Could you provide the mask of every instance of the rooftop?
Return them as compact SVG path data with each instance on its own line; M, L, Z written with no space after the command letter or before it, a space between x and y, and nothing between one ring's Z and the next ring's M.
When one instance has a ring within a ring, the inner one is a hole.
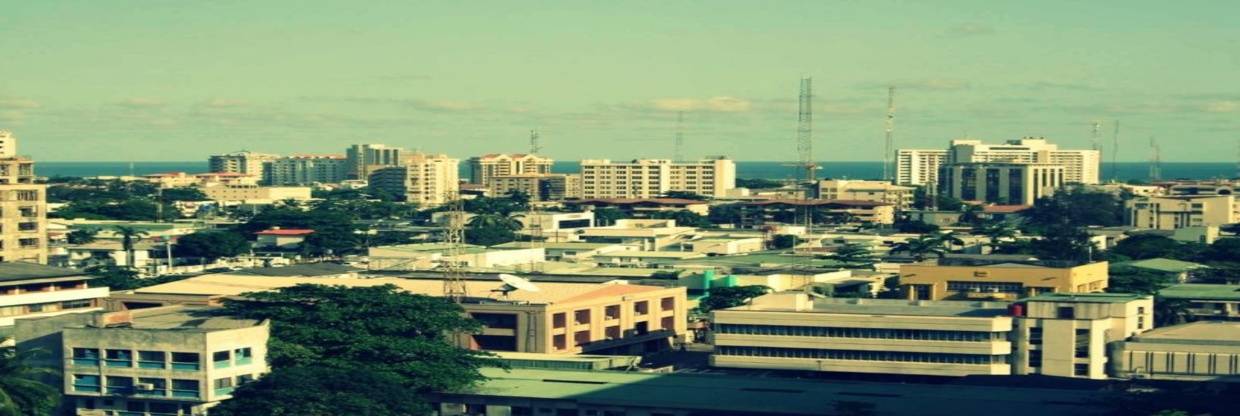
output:
M1227 345L1240 346L1240 322L1224 321L1200 321L1196 322L1166 327L1157 328L1134 337L1130 342L1136 342L1208 345Z
M514 241L493 246L493 248L508 249L513 249L536 248L538 247L550 249L572 249L591 250L620 245L621 244L605 243L571 242L542 242L538 243Z
M850 208L872 208L882 206L890 206L893 204L881 202L858 200L827 200L823 199L805 200L771 200L747 202L743 202L744 205L757 206L786 205L784 206L804 206Z
M1165 288L1159 291L1159 296L1172 299L1215 300L1228 301L1240 301L1240 285L1210 284L1177 284Z
M599 204L626 205L684 205L707 204L707 201L677 198L660 198L638 199L616 198L608 199L589 199L565 201L566 204L586 205Z
M1157 271L1171 273L1181 273L1197 269L1208 268L1208 266L1202 264L1165 258L1152 258L1148 259L1125 262L1115 264L1116 267L1130 267Z
M257 235L291 236L299 236L308 235L314 233L314 230L310 229L269 229L254 233Z
M47 278L52 278L76 276L86 276L84 272L77 270L31 263L15 262L2 262L0 265L0 282L16 281Z
M331 263L305 263L281 267L253 268L239 270L223 274L240 275L263 276L292 277L318 277L327 276L344 275L356 272L360 270L346 265Z
M812 298L813 308L802 312L812 312L838 314L955 317L991 317L1007 315L1009 303L1005 302L961 301L913 301L898 299L827 298ZM753 304L732 308L728 310L765 311L795 311L791 296L776 301L787 301L787 307L781 303L777 305L769 303L765 305Z
M1027 301L1061 302L1097 303L1123 303L1150 298L1146 295L1123 293L1044 293L1035 296L1023 299Z
M250 319L244 319L218 314L219 307L197 307L179 305L130 311L110 312L98 312L95 318L109 325L101 329L122 328L166 330L179 330L203 332L245 328L260 325L262 321ZM76 326L80 328L100 328L90 324Z
M702 253L691 252L687 251L616 251L614 252L596 254L595 257L614 257L637 258L651 258L674 259L687 259L707 256Z

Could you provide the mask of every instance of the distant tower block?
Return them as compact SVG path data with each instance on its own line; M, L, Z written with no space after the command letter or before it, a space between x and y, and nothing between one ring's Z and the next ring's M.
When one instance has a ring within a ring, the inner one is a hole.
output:
M803 179L810 183L815 182L817 166L813 156L812 115L812 77L801 78L800 88L797 139L798 162L799 168L803 170Z
M894 102L895 86L889 86L888 91L888 108L885 126L885 136L883 160L883 170L882 179L887 180L893 180L895 168L893 164L894 140L893 138L894 124L894 113L895 109Z

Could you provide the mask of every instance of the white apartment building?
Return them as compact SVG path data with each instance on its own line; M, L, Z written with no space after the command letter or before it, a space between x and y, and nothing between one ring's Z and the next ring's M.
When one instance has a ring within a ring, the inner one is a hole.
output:
M417 203L423 206L435 206L445 203L459 191L459 160L442 154L415 153L404 160L403 165L377 169L370 173L368 180L370 186L405 198L406 202Z
M818 184L818 199L882 202L893 205L895 209L903 211L909 209L913 203L915 187L895 185L886 181L860 180L821 180Z
M249 185L217 185L199 188L210 200L221 202L248 202L267 203L291 199L300 201L309 200L312 194L310 187L272 187Z
M383 167L400 165L408 152L400 148L389 147L383 144L356 144L346 149L346 179L366 179L371 171Z
M1024 316L1018 319L1014 329L1017 342L1012 360L1016 375L1037 374L1050 376L1101 379L1107 378L1109 361L1108 350L1112 345L1154 328L1152 296L1115 293L1046 293L1027 299L1021 306Z
M4 130L0 130L0 158L13 158L17 156L16 145L16 141L11 132Z
M49 316L98 310L109 293L108 287L89 287L88 283L95 277L76 270L29 263L15 263L5 262L0 264L0 332L7 332L13 326L16 319Z
M484 185L491 185L490 179L497 176L514 176L543 175L550 174L553 163L552 159L531 154L487 154L487 155L469 158L470 178L470 183Z
M245 151L209 156L208 162L209 166L209 172L216 173L235 173L248 174L260 178L264 177L264 166L266 162L278 158L277 155L257 153Z
M664 159L640 159L627 162L613 162L609 160L581 160L582 186L582 197L587 199L598 198L630 198L643 199L654 198L671 191L690 192L709 197L722 196L735 187L736 175L735 162L729 159L721 157L693 162L675 162Z
M1006 205L1032 205L1037 199L1051 195L1065 183L1065 168L1061 165L994 162L982 163L956 163L943 166L940 172L939 192L943 195L966 201L976 201Z
M12 262L19 261L46 264L48 255L47 236L47 228L46 185L35 184L34 161L22 157L0 157L0 262ZM10 133L0 132L3 137L2 146L7 153L17 154L17 140Z
M948 151L943 149L898 149L896 156L896 184L918 186L938 184L938 169L946 163Z
M348 161L344 156L336 155L302 155L284 157L272 160L266 163L264 182L269 185L306 185L316 183L337 183L346 179L348 172Z
M1153 196L1137 198L1125 201L1126 220L1130 226L1147 229L1172 230L1194 227L1220 226L1240 221L1234 195L1181 195L1177 196Z

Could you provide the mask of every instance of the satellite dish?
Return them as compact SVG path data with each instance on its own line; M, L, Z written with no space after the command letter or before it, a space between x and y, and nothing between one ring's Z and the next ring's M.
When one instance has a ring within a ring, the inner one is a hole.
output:
M528 280L514 275L504 274L499 275L500 280L504 283L500 288L492 290L492 292L499 292L506 297L511 291L521 290L531 292L537 292L541 289Z

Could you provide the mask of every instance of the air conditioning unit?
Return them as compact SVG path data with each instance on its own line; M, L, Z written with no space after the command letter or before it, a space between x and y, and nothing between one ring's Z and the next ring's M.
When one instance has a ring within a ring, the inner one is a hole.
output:
M134 386L136 390L147 391L155 390L155 385L151 383L138 383Z

